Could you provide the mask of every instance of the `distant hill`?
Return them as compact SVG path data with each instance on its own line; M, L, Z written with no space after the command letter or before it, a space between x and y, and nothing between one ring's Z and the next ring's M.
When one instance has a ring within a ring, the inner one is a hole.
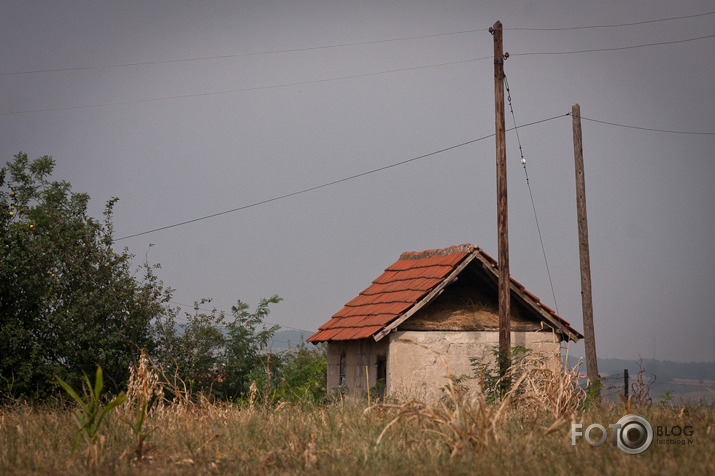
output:
M269 347L276 351L295 347L300 344L305 343L305 339L311 336L313 332L304 332L292 330L279 330L274 336L274 337L269 343Z
M676 400L715 402L715 362L680 362L652 359L643 359L641 363L643 371L642 380L650 385L650 395L654 402L667 399L668 394ZM618 394L624 392L624 369L628 369L630 386L638 380L641 369L637 360L632 360L609 358L598 358L599 371L605 386L607 393L616 399ZM578 362L578 357L569 357L569 365L573 366ZM585 363L581 367L582 374L586 372Z

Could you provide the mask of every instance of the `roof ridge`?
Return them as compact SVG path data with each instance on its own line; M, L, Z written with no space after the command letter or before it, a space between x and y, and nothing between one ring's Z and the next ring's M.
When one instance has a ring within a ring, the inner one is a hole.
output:
M455 253L464 252L470 253L479 248L469 244L463 244L440 249L435 249L416 252L415 251L402 253L399 259L404 260L419 259L436 256L443 256Z

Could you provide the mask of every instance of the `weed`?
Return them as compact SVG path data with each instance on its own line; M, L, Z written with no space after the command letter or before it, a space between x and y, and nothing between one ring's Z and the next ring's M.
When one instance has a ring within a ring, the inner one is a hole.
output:
M600 403L601 393L605 386L601 380L596 380L595 382L591 382L586 389L586 395L584 405L589 406Z
M505 358L499 351L497 347L493 348L492 352L494 359L481 360L476 358L470 358L471 365L475 375L480 379L480 385L488 403L495 403L501 400L509 391L511 387L510 383L519 379L523 367L518 365L523 359L532 354L532 350L519 346L515 346L511 348L509 362L509 372L503 378L500 374L501 363Z
M145 424L150 412L163 403L163 385L160 380L158 370L142 348L139 361L130 367L130 378L128 384L126 408L126 416L120 419L130 427L135 440L135 454L138 461L142 461L145 449L144 442L158 427L146 428Z
M103 388L103 378L102 369L98 365L94 384L93 386L85 373L84 377L85 381L82 388L83 395L81 396L70 386L61 379L56 377L60 385L75 401L79 406L74 415L77 429L72 448L72 457L77 449L80 437L84 436L91 452L90 462L98 462L101 453L103 440L100 429L105 418L111 411L127 399L123 392L103 406L101 402L101 392Z
M672 389L667 389L664 394L658 396L659 400L658 405L662 407L672 407L672 404L675 398Z
M643 364L643 359L639 356L638 366L639 368L635 382L631 384L631 396L632 394L634 404L638 407L649 406L652 404L652 399L650 396L650 387L655 381L655 376L651 374L651 378L647 378L646 370Z

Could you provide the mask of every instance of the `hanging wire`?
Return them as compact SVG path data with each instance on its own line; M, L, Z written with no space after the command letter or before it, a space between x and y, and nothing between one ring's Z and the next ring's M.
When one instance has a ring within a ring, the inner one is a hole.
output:
M544 244L532 191L526 166L526 161L524 157L523 150L513 108L509 84L505 74L504 77L505 85L507 93L507 98L514 125L514 130L516 134L519 149L521 158L521 163L525 174L526 182L528 188L536 224L547 273L557 315L561 315L560 314L555 294L554 288Z
M461 147L487 139L496 136L492 133L459 144L447 147L431 152L356 174L310 187L294 192L288 193L227 210L210 214L168 225L120 237L113 240L115 242L173 228L217 217L223 215L240 211L300 195L376 173L413 162L422 159L430 157ZM570 111L567 113L558 115L524 124L521 127L523 128L544 123L570 115ZM510 128L505 131L509 132L515 128Z

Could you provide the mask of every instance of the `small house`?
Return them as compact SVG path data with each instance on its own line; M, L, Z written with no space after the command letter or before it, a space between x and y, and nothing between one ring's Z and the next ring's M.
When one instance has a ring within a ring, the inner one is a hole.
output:
M478 247L466 244L443 249L404 253L366 288L324 324L307 341L313 343L327 342L328 389L345 388L351 395L361 395L376 385L388 395L430 399L439 396L441 387L447 384L447 373L442 357L446 360L451 376L473 375L470 358L490 359L498 345L499 335L497 262ZM560 355L561 341L579 341L583 336L515 280L510 280L510 307L511 345L524 347L548 356Z

